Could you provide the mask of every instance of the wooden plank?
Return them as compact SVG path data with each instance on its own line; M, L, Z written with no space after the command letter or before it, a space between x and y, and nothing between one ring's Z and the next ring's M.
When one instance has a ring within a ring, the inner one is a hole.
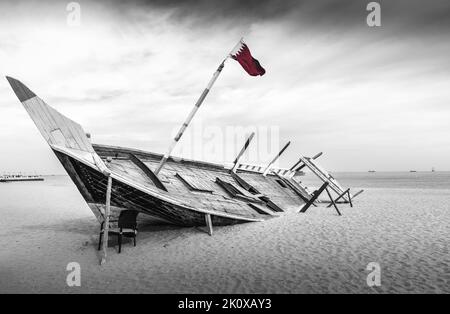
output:
M261 214L273 216L276 216L275 212L271 210L264 208L263 207L256 204L250 203L248 203L248 207L249 206L259 213Z
M175 176L178 178L187 186L193 191L203 192L207 192L211 193L214 191L204 183L198 180L196 177L190 176L186 174L181 174L177 172Z
M231 172L231 175L234 180L247 191L253 194L261 194L257 189L248 183L236 173L235 172Z
M130 156L130 160L144 172L147 176L155 185L157 187L165 191L169 191L167 189L158 177L154 174L152 170L135 155L131 153Z

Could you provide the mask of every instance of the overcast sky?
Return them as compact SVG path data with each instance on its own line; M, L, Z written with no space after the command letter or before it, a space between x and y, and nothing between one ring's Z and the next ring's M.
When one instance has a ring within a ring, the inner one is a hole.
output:
M381 1L381 27L367 27L367 1L162 1L133 1L123 4L119 1L81 1L81 25L73 27L67 24L66 1L1 1L0 6L0 75L16 77L53 107L79 123L92 134L93 142L131 147L164 153L173 133L185 118L220 62L242 36L267 73L262 77L249 77L234 60L229 60L207 99L174 154L222 163L232 161L240 144L230 136L216 135L247 126L257 128L261 140L268 132L279 145L293 141L279 164L288 168L300 154L311 155L323 150L322 164L333 171L365 171L372 169L382 171L427 170L450 170L450 1ZM1 78L0 86L0 171L34 171L42 173L65 173L15 96L6 80ZM271 159L273 152L260 146L262 152L246 159L263 165ZM218 141L224 149L216 150Z

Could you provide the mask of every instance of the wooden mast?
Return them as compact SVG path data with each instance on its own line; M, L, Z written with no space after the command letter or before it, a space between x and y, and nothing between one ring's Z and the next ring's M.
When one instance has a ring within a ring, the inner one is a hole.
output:
M268 165L264 171L263 174L263 176L267 176L267 175L269 172L272 165L281 155L287 148L290 144L291 142L289 141L282 149L274 158Z
M202 93L190 113L174 138L166 153L161 160L158 166L154 172L157 176L161 170L169 157L170 157L171 153L182 136L184 132L189 125L195 115L205 99L221 72L224 66L226 60L231 57L232 52L236 50L237 47L242 44L242 38L238 43L222 62L217 69L210 80L207 86Z

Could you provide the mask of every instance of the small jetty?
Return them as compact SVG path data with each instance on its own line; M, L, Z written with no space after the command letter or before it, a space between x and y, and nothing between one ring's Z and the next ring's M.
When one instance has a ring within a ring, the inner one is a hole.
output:
M0 176L0 182L10 182L29 181L44 181L44 177L43 176L35 175L31 175L13 174L7 174L9 175L4 175Z

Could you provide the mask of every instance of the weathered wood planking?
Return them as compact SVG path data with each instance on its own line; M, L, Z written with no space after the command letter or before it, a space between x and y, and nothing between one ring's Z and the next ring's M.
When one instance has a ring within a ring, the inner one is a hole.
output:
M94 151L85 133L80 125L60 114L55 110L47 105L47 104L37 96L23 102L25 108L43 136L49 144L57 145L88 152L94 152Z
M119 181L113 179L111 198L111 205L119 208L134 209L151 216L173 224L187 226L202 226L205 222L204 217L205 213L194 211L184 207L163 200L151 195L145 193ZM92 204L98 204L104 202L106 197L107 183L107 177L98 171L70 157L66 156L67 160L75 170L76 174L83 183L86 188L93 199ZM226 213L210 208L212 221L216 225L222 225L231 224L248 221L258 221L266 218L250 209L246 217L242 211L237 211L236 215L225 217ZM62 153L55 151L56 155L62 155ZM213 215L215 211L217 215Z

